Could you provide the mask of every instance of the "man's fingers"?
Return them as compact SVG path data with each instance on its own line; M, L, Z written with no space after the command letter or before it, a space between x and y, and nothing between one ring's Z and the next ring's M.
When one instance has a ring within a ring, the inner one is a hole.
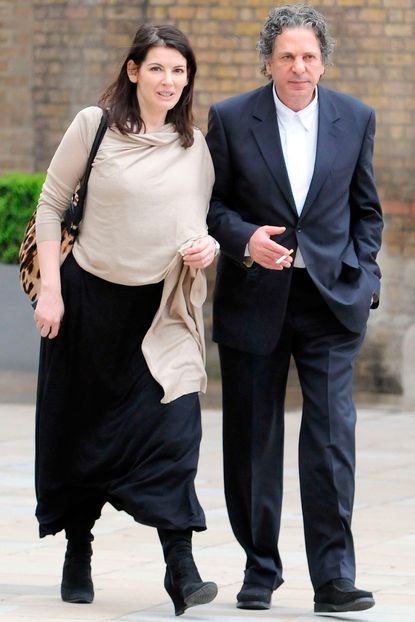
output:
M295 250L291 249L286 253L285 253L275 260L275 263L278 264L285 262L287 263L286 261L289 257L294 251Z
M283 233L286 229L285 227L271 226L266 225L262 227L267 234L271 236L274 235L279 235Z
M260 243L262 244L258 244L257 251L258 251L264 254L268 257L275 259L282 255L289 256L293 251L275 242L269 238L267 238Z

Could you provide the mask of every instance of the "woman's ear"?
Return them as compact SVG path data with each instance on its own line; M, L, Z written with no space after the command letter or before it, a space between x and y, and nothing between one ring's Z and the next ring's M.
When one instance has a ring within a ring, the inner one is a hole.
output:
M133 83L137 83L138 77L138 67L134 61L130 59L127 63L127 73L129 80Z

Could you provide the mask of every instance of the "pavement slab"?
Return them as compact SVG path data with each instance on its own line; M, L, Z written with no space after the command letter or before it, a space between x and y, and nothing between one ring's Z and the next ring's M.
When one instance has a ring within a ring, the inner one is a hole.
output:
M285 490L280 543L285 582L274 594L271 610L255 612L235 609L235 598L243 578L244 555L234 538L228 521L223 491L221 441L221 413L219 408L203 408L203 436L197 486L198 494L206 513L208 531L194 534L194 555L203 579L217 581L220 593L213 603L189 609L183 619L189 622L254 622L272 620L283 622L305 622L325 618L355 622L415 622L415 412L389 400L377 399L359 406L357 430L357 473L354 529L358 574L356 585L374 591L376 606L372 610L352 614L316 616L313 612L313 592L308 574L304 545L297 468L297 441L301 414L297 407L286 414ZM173 607L163 587L164 563L156 530L136 523L128 516L107 505L94 530L93 574L96 594L94 603L87 606L61 602L59 590L65 543L63 534L39 540L34 513L35 501L33 485L34 419L33 399L16 402L14 395L11 401L0 404L0 622L162 622L174 619Z

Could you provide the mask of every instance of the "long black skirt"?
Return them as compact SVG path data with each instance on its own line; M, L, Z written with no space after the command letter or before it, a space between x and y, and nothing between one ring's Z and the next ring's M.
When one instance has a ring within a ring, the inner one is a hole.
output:
M100 516L103 505L108 501L118 510L125 510L138 522L159 528L205 530L205 517L196 495L194 486L201 436L200 406L197 393L187 394L167 404L161 404L162 390L149 371L141 351L141 343L159 306L163 283L136 287L114 284L98 278L81 269L71 253L62 266L62 285L65 313L58 336L54 339L43 338L41 342L36 417L36 457L35 470L37 505L36 513L41 537L56 533L71 524L93 521Z

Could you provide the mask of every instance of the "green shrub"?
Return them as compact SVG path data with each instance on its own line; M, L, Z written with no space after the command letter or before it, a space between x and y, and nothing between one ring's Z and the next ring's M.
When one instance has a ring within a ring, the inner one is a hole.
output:
M39 194L45 178L45 173L36 173L32 174L18 173L10 173L0 177L0 262L9 263L18 263L18 255L19 249L27 223L36 206Z

